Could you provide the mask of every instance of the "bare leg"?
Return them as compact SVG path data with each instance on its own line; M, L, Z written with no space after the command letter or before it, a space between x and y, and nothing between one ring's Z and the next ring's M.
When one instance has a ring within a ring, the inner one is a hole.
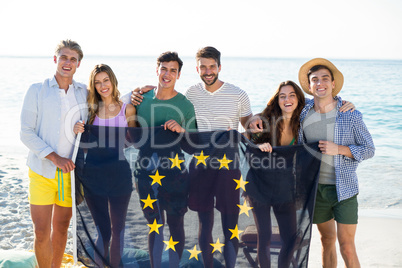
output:
M213 259L212 248L210 244L211 243L213 243L212 232L214 220L214 212L212 209L211 211L203 212L198 212L199 222L199 239L200 249L202 252L202 256L205 268L212 268L213 266Z
M120 263L122 254L124 247L124 230L129 201L131 196L131 192L130 194L124 196L114 197L109 198L110 211L111 225L111 231L110 254L110 264L112 268L118 268Z
M338 233L338 237L340 248L341 253L345 263L346 267L351 268L360 268L360 264L358 258L355 245L355 236L356 232L357 224L345 224L337 223Z
M230 239L232 235L232 233L228 230L230 229L234 229L236 226L238 222L238 214L229 214L221 213L222 225L223 232L225 237L225 244L223 253L225 260L225 266L228 267L235 267L238 250L239 242L240 241L236 238Z
M264 205L258 205L251 202L251 206L253 206L253 214L257 230L257 254L258 262L261 268L271 268L270 253L270 243L272 231L271 223L270 206Z
M175 245L176 252L172 251L169 251L169 267L178 267L184 249L185 241L184 222L184 218L183 216L179 216L167 215L167 221L172 238L174 241L178 241L179 243Z
M65 207L54 205L53 209L52 230L51 237L53 252L52 268L56 268L60 267L63 257L67 241L68 229L72 215L72 207Z
M335 268L337 267L336 242L336 236L337 238L335 223L334 219L332 219L328 221L323 223L317 224L317 227L321 236L322 250L322 257L323 267L326 268Z
M51 266L53 255L51 240L50 238L52 213L53 205L34 205L30 204L31 217L33 222L34 232L34 247L36 258L38 262L39 267L44 268L50 268Z

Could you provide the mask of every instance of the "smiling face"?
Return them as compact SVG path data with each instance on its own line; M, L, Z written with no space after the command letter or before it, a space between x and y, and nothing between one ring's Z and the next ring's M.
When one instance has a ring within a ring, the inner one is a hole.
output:
M200 58L198 59L197 68L197 72L199 73L200 77L205 84L205 85L210 86L214 84L218 79L219 72L221 71L221 66L218 66L218 64L214 59L210 58Z
M176 80L180 78L179 65L177 61L171 61L167 62L161 62L157 69L157 74L159 78L159 87L162 89L169 89L173 90L175 86Z
M61 78L70 79L72 80L74 73L75 75L76 70L80 65L80 63L78 53L68 48L62 48L59 53L58 56L54 56L54 60L55 64L57 64L56 74L56 78Z
M286 85L281 88L279 92L278 101L280 107L282 111L282 115L291 116L297 107L298 105L298 99L294 88L290 85Z
M97 92L101 97L103 100L112 97L112 94L114 90L114 87L110 79L108 74L105 72L101 72L97 74L96 73L94 80L94 82L95 88Z
M331 98L332 100L332 92L335 87L335 83L332 79L332 77L330 71L326 69L320 69L311 73L309 76L309 89L313 96L322 99L327 99Z

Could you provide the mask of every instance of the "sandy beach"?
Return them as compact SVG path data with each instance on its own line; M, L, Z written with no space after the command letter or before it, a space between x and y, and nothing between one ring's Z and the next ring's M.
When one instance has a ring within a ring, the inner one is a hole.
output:
M401 229L402 223L402 209L376 210L365 209L359 211L359 220L356 237L356 245L361 267L402 267L402 248L401 244L402 238L402 233ZM311 242L309 261L309 267L315 268L321 266L321 247L319 234L316 226L313 226L313 234ZM338 267L344 267L343 261L338 246Z
M388 90L400 89L402 66L401 61L371 61L337 60L346 77L357 79L347 84L349 88L342 91L342 97L353 102L364 115L365 121L373 137L377 149L375 157L360 164L358 170L360 190L359 198L360 216L356 239L358 253L362 267L402 267L402 229L402 185L400 180L402 172L400 153L402 149L400 142L402 123L394 118L401 118L402 112L399 105L388 105L384 107L383 103L392 104L401 103L401 94L382 94ZM2 73L7 79L0 81L2 93L0 110L3 115L0 136L0 250L33 250L33 233L29 210L27 168L25 164L28 151L19 141L19 118L23 97L29 85L40 81L55 72L52 61L46 58L34 58L2 57ZM290 79L297 81L296 72L304 61L300 59L286 59L278 60L264 59L252 60L252 64L243 64L250 60L225 59L225 80L236 84L247 90L255 113L261 112L281 79ZM154 71L154 58L138 57L129 58L111 57L104 58L94 57L86 57L76 77L77 81L87 81L90 68L102 60L114 67L119 74L119 85L122 93L126 92L135 85L146 84L153 81L155 74L143 66L151 66ZM193 57L186 59L180 83L180 88L182 93L199 79L194 70ZM321 267L321 247L317 229L314 225L309 258L309 267ZM70 230L66 252L72 254L72 234ZM239 66L250 69L241 69L242 73L252 74L252 77L237 75ZM343 267L343 260L338 252L338 267ZM240 250L238 258L244 260L243 254ZM373 96L381 96L382 103L378 103L378 98ZM363 75L355 70L365 70ZM137 220L143 219L142 215L138 215ZM28 74L21 77L21 73ZM369 96L366 89L370 89Z
M29 205L27 195L28 188L27 169L25 166L25 160L19 157L5 156L4 154L0 156L0 229L0 249L9 250L33 250L33 233L29 210ZM402 232L400 228L402 225L402 209L361 209L359 212L359 223L357 231L356 241L358 253L362 267L402 267L402 248L400 244L402 240ZM318 231L314 225L309 258L309 267L321 267L321 249ZM72 234L70 229L68 244L66 250L67 253L72 254ZM343 261L338 250L338 267L343 267ZM245 257L240 249L238 258L244 259ZM248 264L244 264L246 268Z

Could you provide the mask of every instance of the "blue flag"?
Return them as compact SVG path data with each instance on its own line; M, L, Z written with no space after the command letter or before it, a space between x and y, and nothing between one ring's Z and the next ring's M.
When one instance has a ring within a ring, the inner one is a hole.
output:
M274 147L273 153L265 153L236 131L187 132L180 134L159 127L151 128L123 128L87 126L82 136L76 162L76 183L78 258L85 266L92 267L156 267L202 267L211 260L214 267L232 266L241 267L254 267L259 238L259 245L269 249L268 259L273 267L307 267L308 256L311 234L312 215L320 163L320 159L314 156L318 148L316 144Z

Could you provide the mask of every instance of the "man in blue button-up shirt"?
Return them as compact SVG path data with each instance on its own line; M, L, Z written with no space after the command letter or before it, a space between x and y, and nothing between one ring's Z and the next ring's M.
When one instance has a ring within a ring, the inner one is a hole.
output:
M75 82L73 76L80 64L83 54L81 48L76 42L69 40L64 40L57 46L54 58L54 62L57 66L55 75L41 83L33 84L28 90L25 96L21 114L21 140L29 149L27 164L29 168L29 196L31 215L34 227L34 248L39 267L60 267L67 240L67 233L72 213L70 172L76 167L71 159L75 138L73 131L74 124L80 120L86 120L87 115L86 102L87 90L85 85Z
M342 113L338 111L342 104L342 100L337 96L343 85L343 75L330 61L320 58L308 61L300 68L299 75L300 84L306 93L313 95L314 99L307 101L305 107L302 111L300 118L301 125L299 133L299 143L308 142L318 142L322 155L316 156L321 158L321 166L313 221L317 226L320 233L323 250L322 253L323 267L337 267L336 252L336 238L338 237L341 253L347 267L360 267L354 241L357 224L357 206L358 182L356 172L358 163L374 156L375 149L371 136L362 119L362 114L358 111Z

